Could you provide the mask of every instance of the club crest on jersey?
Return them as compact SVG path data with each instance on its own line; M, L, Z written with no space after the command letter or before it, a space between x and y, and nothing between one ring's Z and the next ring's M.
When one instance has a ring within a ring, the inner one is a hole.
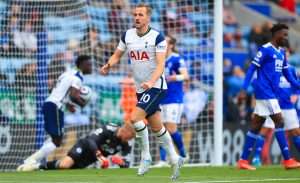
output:
M142 60L140 61L145 60L149 60L149 58L148 54L144 51L140 52L142 51L130 51L130 59L135 60Z
M276 59L275 62L275 71L278 72L282 72L283 61L278 59Z

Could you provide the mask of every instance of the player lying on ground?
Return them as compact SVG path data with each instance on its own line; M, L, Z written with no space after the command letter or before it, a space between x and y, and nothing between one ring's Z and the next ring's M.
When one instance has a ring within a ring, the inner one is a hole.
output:
M131 125L132 124L125 124L121 127L118 127L112 124L99 128L86 137L79 140L71 149L66 156L62 161L58 160L53 161L44 163L27 164L18 171L29 171L41 169L45 170L60 169L79 169L84 168L93 163L99 161L102 168L107 168L109 165L109 160L106 158L109 156L111 161L114 164L118 165L122 168L127 168L129 167L131 147L127 142L131 139L135 137L135 131ZM122 157L115 154L122 152ZM110 155L116 155L111 157Z
M299 168L300 164L291 157L286 138L283 130L284 124L280 107L277 100L280 78L283 74L288 81L297 88L300 89L300 83L294 79L288 69L285 51L281 48L286 45L288 38L288 26L278 23L271 28L272 38L270 42L262 46L257 53L257 54L249 68L244 83L243 88L238 97L239 102L246 102L246 90L252 78L254 72L257 71L257 77L254 91L256 103L253 116L253 122L251 127L247 134L241 158L237 163L237 167L241 169L255 170L256 168L250 166L248 159L259 133L268 115L275 122L275 136L281 150L284 160L283 164L286 169Z
M90 57L85 55L82 55L77 58L76 62L77 70L64 72L62 75L60 75L56 82L56 84L51 93L43 105L42 112L45 122L45 131L49 134L51 138L47 139L39 150L33 154L24 161L24 164L29 164L38 162L44 158L58 147L61 146L64 130L64 108L66 105L71 112L75 112L74 105L69 103L73 102L83 107L88 103L80 98L80 89L82 86L83 79L83 75L88 74L92 72ZM20 165L19 169L20 168L24 165Z
M165 65L165 72L168 87L165 99L162 102L160 106L162 110L162 120L164 125L170 134L172 138L174 143L178 150L180 154L184 159L185 163L187 162L189 158L186 153L181 134L177 129L177 126L180 122L184 107L183 104L183 81L189 79L187 68L185 62L181 56L177 53L175 47L176 43L176 39L173 37L168 35L166 36L167 46L167 52L166 57L167 59ZM162 167L168 165L166 157L166 153L160 144L160 156L161 160L154 167Z
M134 22L135 28L127 30L122 36L115 52L110 58L107 64L102 67L101 71L103 75L106 75L110 68L116 65L119 61L123 54L127 51L129 52L130 60L135 82L138 101L136 106L131 113L130 120L134 127L137 133L137 140L141 149L141 159L137 174L140 175L147 173L151 164L151 157L149 147L148 127L144 124L143 119L146 118L151 129L158 138L162 144L170 158L173 171L171 179L177 179L180 174L180 170L183 164L183 158L177 154L173 146L170 135L163 125L162 122L159 105L164 98L167 87L163 72L164 72L167 46L166 41L163 35L149 26L151 18L151 9L149 5L145 3L140 3L136 5L134 16Z
M294 87L286 80L284 76L281 76L279 86L278 99L279 105L282 110L283 119L284 123L284 130L289 132L293 137L293 141L295 146L300 153L300 137L299 120L294 105L295 101L296 102L299 91ZM253 160L251 165L261 166L261 160L260 162L262 150L266 137L271 133L274 128L274 123L271 118L268 117L265 122L256 140L255 151ZM296 81L298 80L295 69L289 65L288 69ZM288 49L285 49L286 53L286 59L288 62L290 54Z

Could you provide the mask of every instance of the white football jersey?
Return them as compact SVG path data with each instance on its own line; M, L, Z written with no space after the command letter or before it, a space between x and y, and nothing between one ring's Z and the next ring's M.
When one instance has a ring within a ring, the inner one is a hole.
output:
M63 105L71 101L69 95L69 91L71 87L73 87L79 90L81 88L83 80L83 77L81 72L77 70L72 70L74 71L67 71L60 75L56 82L56 84L52 91L50 95L46 100L47 101L55 103L59 109L62 109Z
M135 28L126 31L122 36L119 42L118 49L122 51L128 51L131 62L131 67L133 71L137 94L146 91L140 87L140 83L141 84L150 80L157 66L156 57L156 52L166 52L167 48L167 43L163 35L157 31L151 28L146 34L140 37L137 33ZM162 89L160 88L167 89L167 85L166 83L164 73L159 80L152 87Z

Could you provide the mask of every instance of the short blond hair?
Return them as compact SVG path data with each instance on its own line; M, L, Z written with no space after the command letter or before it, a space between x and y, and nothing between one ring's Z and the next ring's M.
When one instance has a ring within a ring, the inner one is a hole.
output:
M149 4L142 2L140 4L139 2L136 6L136 8L141 8L142 7L146 8L147 15L151 15L152 11L152 9Z
M124 131L124 132L132 138L134 138L136 134L136 133L132 125L133 124L127 123L126 123L121 127Z

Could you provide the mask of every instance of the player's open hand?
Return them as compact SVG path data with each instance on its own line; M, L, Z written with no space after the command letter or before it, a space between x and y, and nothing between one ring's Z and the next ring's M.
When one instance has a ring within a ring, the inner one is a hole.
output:
M241 104L246 102L247 98L246 90L245 89L241 90L241 91L238 95L238 103Z
M76 111L75 105L68 103L67 102L66 107L68 110L69 111L73 113Z
M118 165L122 165L120 166L124 165L124 161L121 157L116 155L117 156L111 156L110 158L112 163Z
M176 81L176 72L173 71L171 77L170 75L167 79L168 82L172 82Z
M146 90L150 90L153 86L152 82L148 81L149 82L145 82L140 85L140 87Z
M106 76L106 75L108 71L111 67L109 63L108 63L102 67L101 68L101 74L105 76Z

